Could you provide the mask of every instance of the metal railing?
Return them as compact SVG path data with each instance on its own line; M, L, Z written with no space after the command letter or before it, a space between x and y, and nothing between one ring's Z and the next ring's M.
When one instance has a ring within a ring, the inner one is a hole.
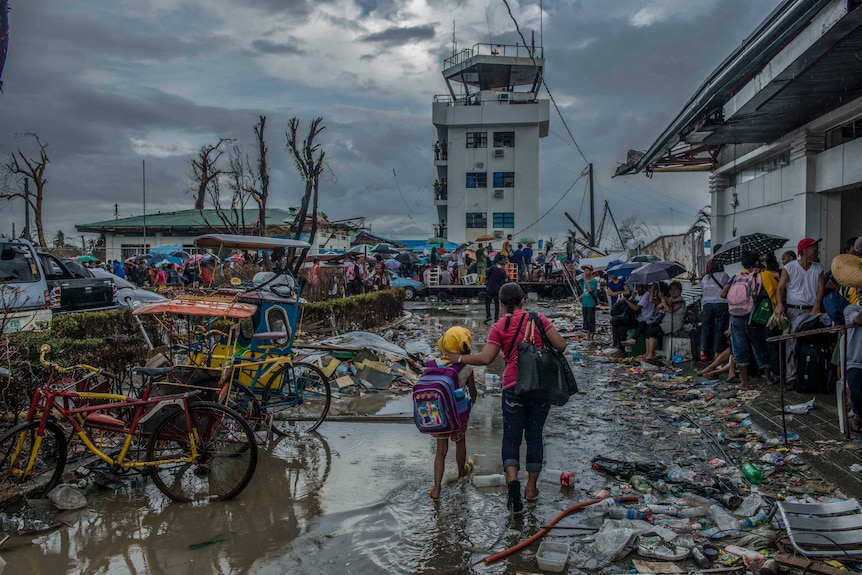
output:
M489 55L507 57L521 57L528 58L530 57L543 58L543 47L539 46L533 47L518 45L479 43L468 49L464 49L448 58L444 60L444 68L446 68L460 64L477 55Z

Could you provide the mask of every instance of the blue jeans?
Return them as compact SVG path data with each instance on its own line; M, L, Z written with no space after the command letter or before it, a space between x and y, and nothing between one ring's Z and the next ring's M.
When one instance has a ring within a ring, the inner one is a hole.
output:
M725 339L724 332L727 328L729 324L728 304L724 303L709 303L702 306L702 323L700 339L701 350L708 355L712 354L717 355L721 353L725 348Z
M751 362L751 350L754 354L755 363L760 370L770 368L770 359L766 341L765 326L754 323L749 323L749 317L730 316L731 334L731 347L736 365L740 367L748 366Z
M862 419L862 369L856 368L851 368L847 370L846 379L850 392L851 403L856 420Z
M504 469L509 466L520 470L520 448L522 441L526 439L526 471L531 472L538 472L542 471L543 453L543 428L550 409L550 404L533 403L528 399L517 396L510 388L502 391L502 407L504 428L503 432L502 455Z

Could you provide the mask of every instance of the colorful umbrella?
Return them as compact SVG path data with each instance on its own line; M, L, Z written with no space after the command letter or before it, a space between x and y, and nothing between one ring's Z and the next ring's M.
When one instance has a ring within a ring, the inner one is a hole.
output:
M445 238L441 237L435 237L430 239L425 243L429 244L434 245L442 245L447 243L449 241Z
M101 261L97 258L91 255L83 255L85 256L80 256L74 259L78 262L81 263L93 263Z
M473 241L478 242L493 241L497 239L496 236L492 235L483 235L478 237Z
M390 269L396 269L400 268L401 264L402 263L395 259L389 259L384 262L386 267Z
M686 268L679 263L674 261L660 261L645 264L630 274L629 282L635 284L649 284L670 279L675 277L685 272Z

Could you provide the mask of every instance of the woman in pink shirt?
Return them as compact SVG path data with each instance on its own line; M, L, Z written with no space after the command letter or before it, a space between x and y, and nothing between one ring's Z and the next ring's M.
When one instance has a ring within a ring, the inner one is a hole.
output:
M529 319L529 313L523 309L526 297L520 286L513 282L501 286L499 293L500 303L505 307L506 315L493 325L489 333L486 344L481 353L464 355L448 354L448 360L468 365L489 365L503 349L506 364L502 380L502 402L504 429L502 448L502 457L508 485L508 495L507 508L516 515L523 512L518 472L520 468L520 445L526 440L526 469L528 477L524 492L527 501L536 501L538 497L537 480L542 469L543 455L542 433L545 422L550 408L549 404L535 403L514 393L518 367L518 343L523 341ZM566 348L566 343L548 319L537 313L552 346L561 351ZM541 337L533 341L538 348L542 347Z

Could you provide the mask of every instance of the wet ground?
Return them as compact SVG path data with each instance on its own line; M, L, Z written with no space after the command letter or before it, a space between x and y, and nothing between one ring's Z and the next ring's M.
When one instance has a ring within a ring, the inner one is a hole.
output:
M116 490L89 490L89 507L59 516L63 526L45 534L12 537L0 550L8 565L5 573L196 574L225 573L496 573L538 570L534 546L489 566L481 560L528 537L567 507L591 498L589 493L607 487L617 489L621 483L591 469L590 458L600 455L627 461L687 463L705 457L677 438L673 422L648 402L624 399L623 382L610 375L610 367L585 353L574 365L581 390L565 407L552 409L546 428L546 467L574 471L581 482L573 489L561 488L555 478L540 484L540 502L528 506L523 519L513 520L506 511L504 487L480 488L460 482L444 487L439 505L429 501L435 440L418 433L412 423L364 423L328 421L305 439L286 438L263 447L257 471L249 487L235 501L195 506L169 502L151 483L123 484ZM500 444L502 435L499 394L482 395L472 411L467 439L468 454L481 474L501 473ZM439 334L450 325L465 325L473 331L475 348L480 348L487 333L479 306L424 304L412 304L417 317L395 334L423 338L433 347ZM384 403L379 395L367 399L380 414L409 414L409 395L403 392ZM554 530L545 539L572 542L584 537L576 531ZM570 321L568 308L544 309L539 310L558 316L561 324ZM599 527L602 523L572 516L567 523ZM498 361L487 369L500 374L503 365ZM485 375L479 367L476 379L482 389ZM454 449L450 449L448 470L454 469Z

